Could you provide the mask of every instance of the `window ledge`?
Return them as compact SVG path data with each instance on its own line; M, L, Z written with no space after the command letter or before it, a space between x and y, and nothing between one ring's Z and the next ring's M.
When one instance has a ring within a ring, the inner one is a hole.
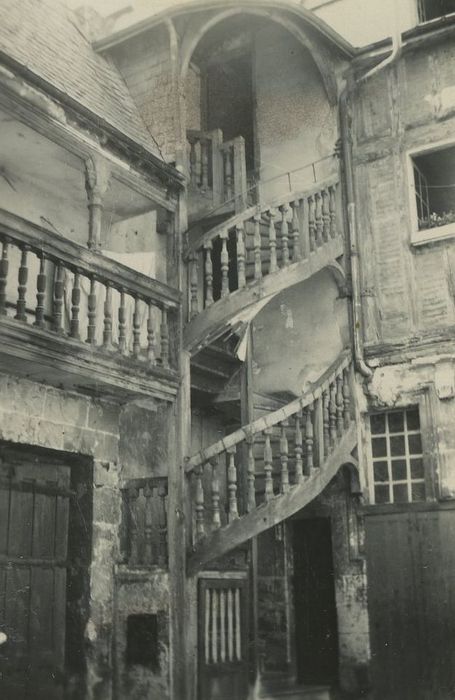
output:
M414 231L411 236L411 245L416 247L448 239L455 237L455 222L453 222L442 226L416 231Z

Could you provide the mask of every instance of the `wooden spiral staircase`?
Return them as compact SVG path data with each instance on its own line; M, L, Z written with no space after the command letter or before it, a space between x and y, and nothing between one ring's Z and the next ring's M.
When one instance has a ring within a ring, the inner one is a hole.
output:
M350 353L346 350L302 396L256 419L188 459L185 467L192 502L193 546L188 561L188 574L194 574L208 563L289 517L317 496L333 477L342 464L353 461L352 453L356 445L356 432L352 418ZM344 253L343 222L338 178L334 176L303 191L286 193L273 201L234 211L223 220L207 218L188 236L186 258L188 265L188 320L184 335L185 346L193 355L202 352L231 327L253 316L261 303L284 289L310 278L323 269L330 269L341 290L344 284L342 257Z

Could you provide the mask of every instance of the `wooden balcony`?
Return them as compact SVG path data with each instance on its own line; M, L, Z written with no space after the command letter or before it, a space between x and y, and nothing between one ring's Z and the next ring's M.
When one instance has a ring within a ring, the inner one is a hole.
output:
M178 381L177 352L170 342L170 330L177 320L180 306L179 292L100 253L91 251L39 226L30 223L8 212L0 210L0 242L2 253L0 264L0 370L56 385L114 398L128 399L145 396L171 400L175 395Z

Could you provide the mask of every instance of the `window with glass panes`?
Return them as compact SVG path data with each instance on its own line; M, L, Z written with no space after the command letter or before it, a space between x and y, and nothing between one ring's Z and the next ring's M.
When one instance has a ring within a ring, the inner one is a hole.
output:
M372 459L372 467L374 502L378 504L395 503L407 503L425 500L426 494L419 412L418 407L412 407L403 410L391 411L370 415Z

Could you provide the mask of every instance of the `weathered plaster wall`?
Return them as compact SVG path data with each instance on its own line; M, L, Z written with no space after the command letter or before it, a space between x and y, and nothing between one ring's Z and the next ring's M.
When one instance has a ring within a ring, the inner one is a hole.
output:
M338 356L340 352L349 343L349 337L346 300L339 297L339 290L330 273L323 270L311 279L284 291L278 295L258 314L253 323L254 373L254 385L255 391L266 394L281 392L301 393L306 383L316 380Z
M412 148L426 147L439 141L455 138L455 84L453 76L455 53L452 43L441 43L405 55L394 68L383 71L360 87L354 98L355 177L356 181L358 222L361 251L362 287L366 345L403 341L424 333L441 333L455 323L453 284L455 272L455 244L453 239L417 250L411 246L414 204L413 183L408 176L407 152Z
M202 126L202 113L201 92L202 88L201 81L201 74L199 68L194 64L190 64L186 77L184 91L186 111L186 126L187 130L201 130Z
M169 34L164 24L154 29L146 32L111 50L111 57L123 77L145 123L161 152L167 161L173 161L180 133L178 95L175 84L171 59Z
M254 83L256 95L256 111L255 116L261 166L261 178L263 183L272 178L277 178L274 182L263 186L264 197L290 190L287 172L311 163L333 153L337 135L337 111L329 104L320 73L310 55L292 35L272 22L269 26L255 35ZM291 186L293 190L303 189L314 181L314 171L310 167L292 174ZM316 179L320 180L336 166L336 160L330 159L316 165Z

